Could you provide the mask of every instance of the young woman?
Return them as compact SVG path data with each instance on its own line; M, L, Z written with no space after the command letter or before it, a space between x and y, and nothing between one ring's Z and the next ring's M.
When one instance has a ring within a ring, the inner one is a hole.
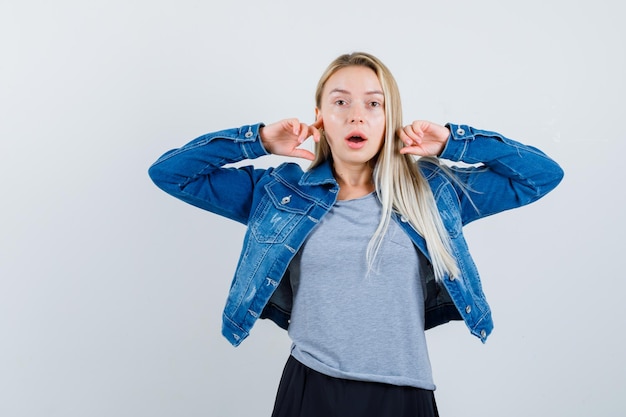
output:
M384 64L369 54L356 53L339 56L323 74L316 92L316 120L309 125L292 118L267 125L257 124L207 134L163 155L150 169L150 176L160 188L183 201L247 225L247 232L223 316L223 335L235 346L243 341L258 318L269 318L288 331L293 344L278 390L273 416L437 416L433 381L424 330L454 320L464 320L472 334L485 341L493 328L490 309L483 294L479 277L462 234L462 226L476 219L533 202L554 188L564 175L560 167L542 152L496 133L456 124L439 125L421 120L402 126L400 95L393 77ZM313 160L308 171L293 163L285 163L271 169L223 168L228 164L269 154ZM315 154L299 147L310 136L316 143ZM461 168L438 164L438 158L467 163Z

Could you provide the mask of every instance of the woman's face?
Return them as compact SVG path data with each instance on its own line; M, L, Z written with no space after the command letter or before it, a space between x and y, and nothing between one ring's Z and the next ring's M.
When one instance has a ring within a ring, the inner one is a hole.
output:
M349 66L336 71L326 82L322 92L320 107L316 109L316 118L322 118L325 135L332 153L335 164L360 165L366 164L377 155L383 143L385 131L385 111L383 91L377 76L372 69L362 66Z

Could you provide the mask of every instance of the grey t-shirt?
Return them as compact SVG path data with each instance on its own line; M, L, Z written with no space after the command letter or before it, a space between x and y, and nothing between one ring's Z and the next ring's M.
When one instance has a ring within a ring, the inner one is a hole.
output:
M400 227L392 220L377 257L373 271L367 272L366 248L377 226L381 213L381 205L374 193L352 200L338 201L309 237L290 265L291 281L294 293L294 302L289 329L289 334L293 342L291 355L307 366L328 376L410 386L435 390L424 332L424 285L419 269L428 267L427 261Z

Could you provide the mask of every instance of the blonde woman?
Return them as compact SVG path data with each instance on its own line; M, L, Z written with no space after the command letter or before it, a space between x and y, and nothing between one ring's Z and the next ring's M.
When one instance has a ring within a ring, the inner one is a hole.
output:
M388 68L371 54L356 53L339 56L321 77L316 94L315 122L307 124L293 118L266 125L254 124L207 134L163 155L150 169L150 177L163 190L188 203L243 223L248 228L223 316L223 335L236 347L247 337L257 318L268 318L287 330L293 345L279 386L273 416L438 416L433 393L434 386L424 331L452 320L463 320L472 334L484 342L493 328L491 312L482 291L479 276L463 237L462 226L474 220L533 202L557 186L563 175L561 168L542 152L496 133L461 125L415 121L403 127L399 90ZM228 164L269 154L313 160L307 171L295 163L285 163L271 169L223 168ZM438 164L438 158L466 163L461 169ZM315 154L299 146L309 137L316 142Z

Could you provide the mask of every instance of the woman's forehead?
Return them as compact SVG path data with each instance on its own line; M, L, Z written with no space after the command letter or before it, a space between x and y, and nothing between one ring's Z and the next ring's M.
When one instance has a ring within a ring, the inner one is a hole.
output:
M382 95L383 91L379 80L375 72L370 68L363 66L350 66L338 70L332 75L327 80L324 87L324 93L328 95L333 93L348 94L378 94Z

